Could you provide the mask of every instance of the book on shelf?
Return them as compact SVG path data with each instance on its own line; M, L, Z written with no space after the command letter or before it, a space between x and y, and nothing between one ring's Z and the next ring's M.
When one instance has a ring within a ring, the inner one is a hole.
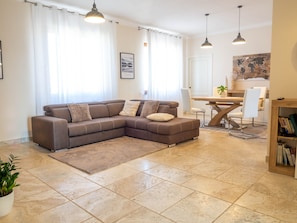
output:
M291 166L295 166L296 160L296 148L293 148L289 146L285 143L281 142L279 142L277 147L277 151L276 164L279 165Z
M293 160L290 149L289 147L286 147L285 143L283 147L283 148L286 154L287 160L287 165L294 166L295 164L293 161Z
M278 143L277 152L277 164L279 165L283 165L283 150L282 143Z
M297 114L296 113L294 114L289 115L289 120L290 118L294 131L296 137L297 135Z
M287 117L281 117L281 115L278 119L279 121L280 129L279 133L282 135L286 136L290 136L295 135L294 132L295 134L295 129L291 120Z
M294 165L296 164L296 148L291 148L290 150L293 161Z

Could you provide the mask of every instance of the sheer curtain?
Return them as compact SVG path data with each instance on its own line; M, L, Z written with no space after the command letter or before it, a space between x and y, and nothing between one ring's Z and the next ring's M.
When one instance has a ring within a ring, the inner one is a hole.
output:
M110 99L116 97L117 90L116 49L116 29L114 23L108 22L97 25L86 23L81 16L75 13L70 13L65 10L61 10L54 7L49 8L39 4L32 6L33 35L34 39L36 95L37 114L43 114L42 107L47 104L80 102L85 101L96 101L104 99Z
M180 90L182 85L183 59L183 43L181 38L167 34L158 32L159 31L148 30L149 62L149 82L148 97L153 99L164 100L179 100L180 96Z

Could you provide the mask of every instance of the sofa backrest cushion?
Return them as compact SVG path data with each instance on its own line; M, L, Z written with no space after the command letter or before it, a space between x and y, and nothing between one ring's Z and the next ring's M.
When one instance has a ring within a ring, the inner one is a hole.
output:
M91 104L93 105L89 105L89 108L92 119L99 118L109 117L109 111L107 105L103 104Z
M121 102L113 103L109 103L108 102L107 107L109 111L109 115L110 117L114 116L119 115L119 114L122 110L124 106L125 101Z
M60 107L62 108L57 108L53 109L49 112L44 113L48 116L49 116L65 119L68 121L66 122L71 122L71 115L69 110L68 107Z
M159 101L158 111L156 112L161 113L168 113L174 115L176 118L177 116L177 109L179 105L179 103L174 101ZM143 105L144 107L144 102L148 100L144 100L134 99L131 101L140 101L140 103L136 116L140 116L142 111Z

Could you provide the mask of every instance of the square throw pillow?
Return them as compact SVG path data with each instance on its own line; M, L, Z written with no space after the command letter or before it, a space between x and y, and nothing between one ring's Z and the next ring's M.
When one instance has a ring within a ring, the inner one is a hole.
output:
M153 113L156 113L158 110L159 105L159 101L145 101L141 112L140 117L145 117Z
M125 101L124 107L122 111L118 114L120 115L125 116L136 116L137 111L140 103L140 101Z
M92 117L91 117L88 104L68 104L68 108L70 112L72 121L73 123L78 122L90 120L92 120Z
M150 120L155 121L164 122L169 121L173 119L174 119L175 116L171 114L165 113L155 113L148 115L146 118Z

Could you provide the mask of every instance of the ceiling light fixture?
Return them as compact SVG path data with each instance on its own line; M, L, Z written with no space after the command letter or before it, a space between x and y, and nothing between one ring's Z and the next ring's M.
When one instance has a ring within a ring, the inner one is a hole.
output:
M91 11L87 13L85 17L85 21L91 23L104 23L105 21L105 19L102 13L99 12L96 7L95 0L94 0L93 7Z
M245 44L246 43L245 39L241 37L240 30L240 10L242 7L242 5L240 5L238 6L239 12L239 29L238 36L233 40L232 44L235 45Z
M205 14L206 18L206 37L205 41L201 46L201 48L212 48L212 44L208 41L207 34L207 18L209 15L210 14Z

